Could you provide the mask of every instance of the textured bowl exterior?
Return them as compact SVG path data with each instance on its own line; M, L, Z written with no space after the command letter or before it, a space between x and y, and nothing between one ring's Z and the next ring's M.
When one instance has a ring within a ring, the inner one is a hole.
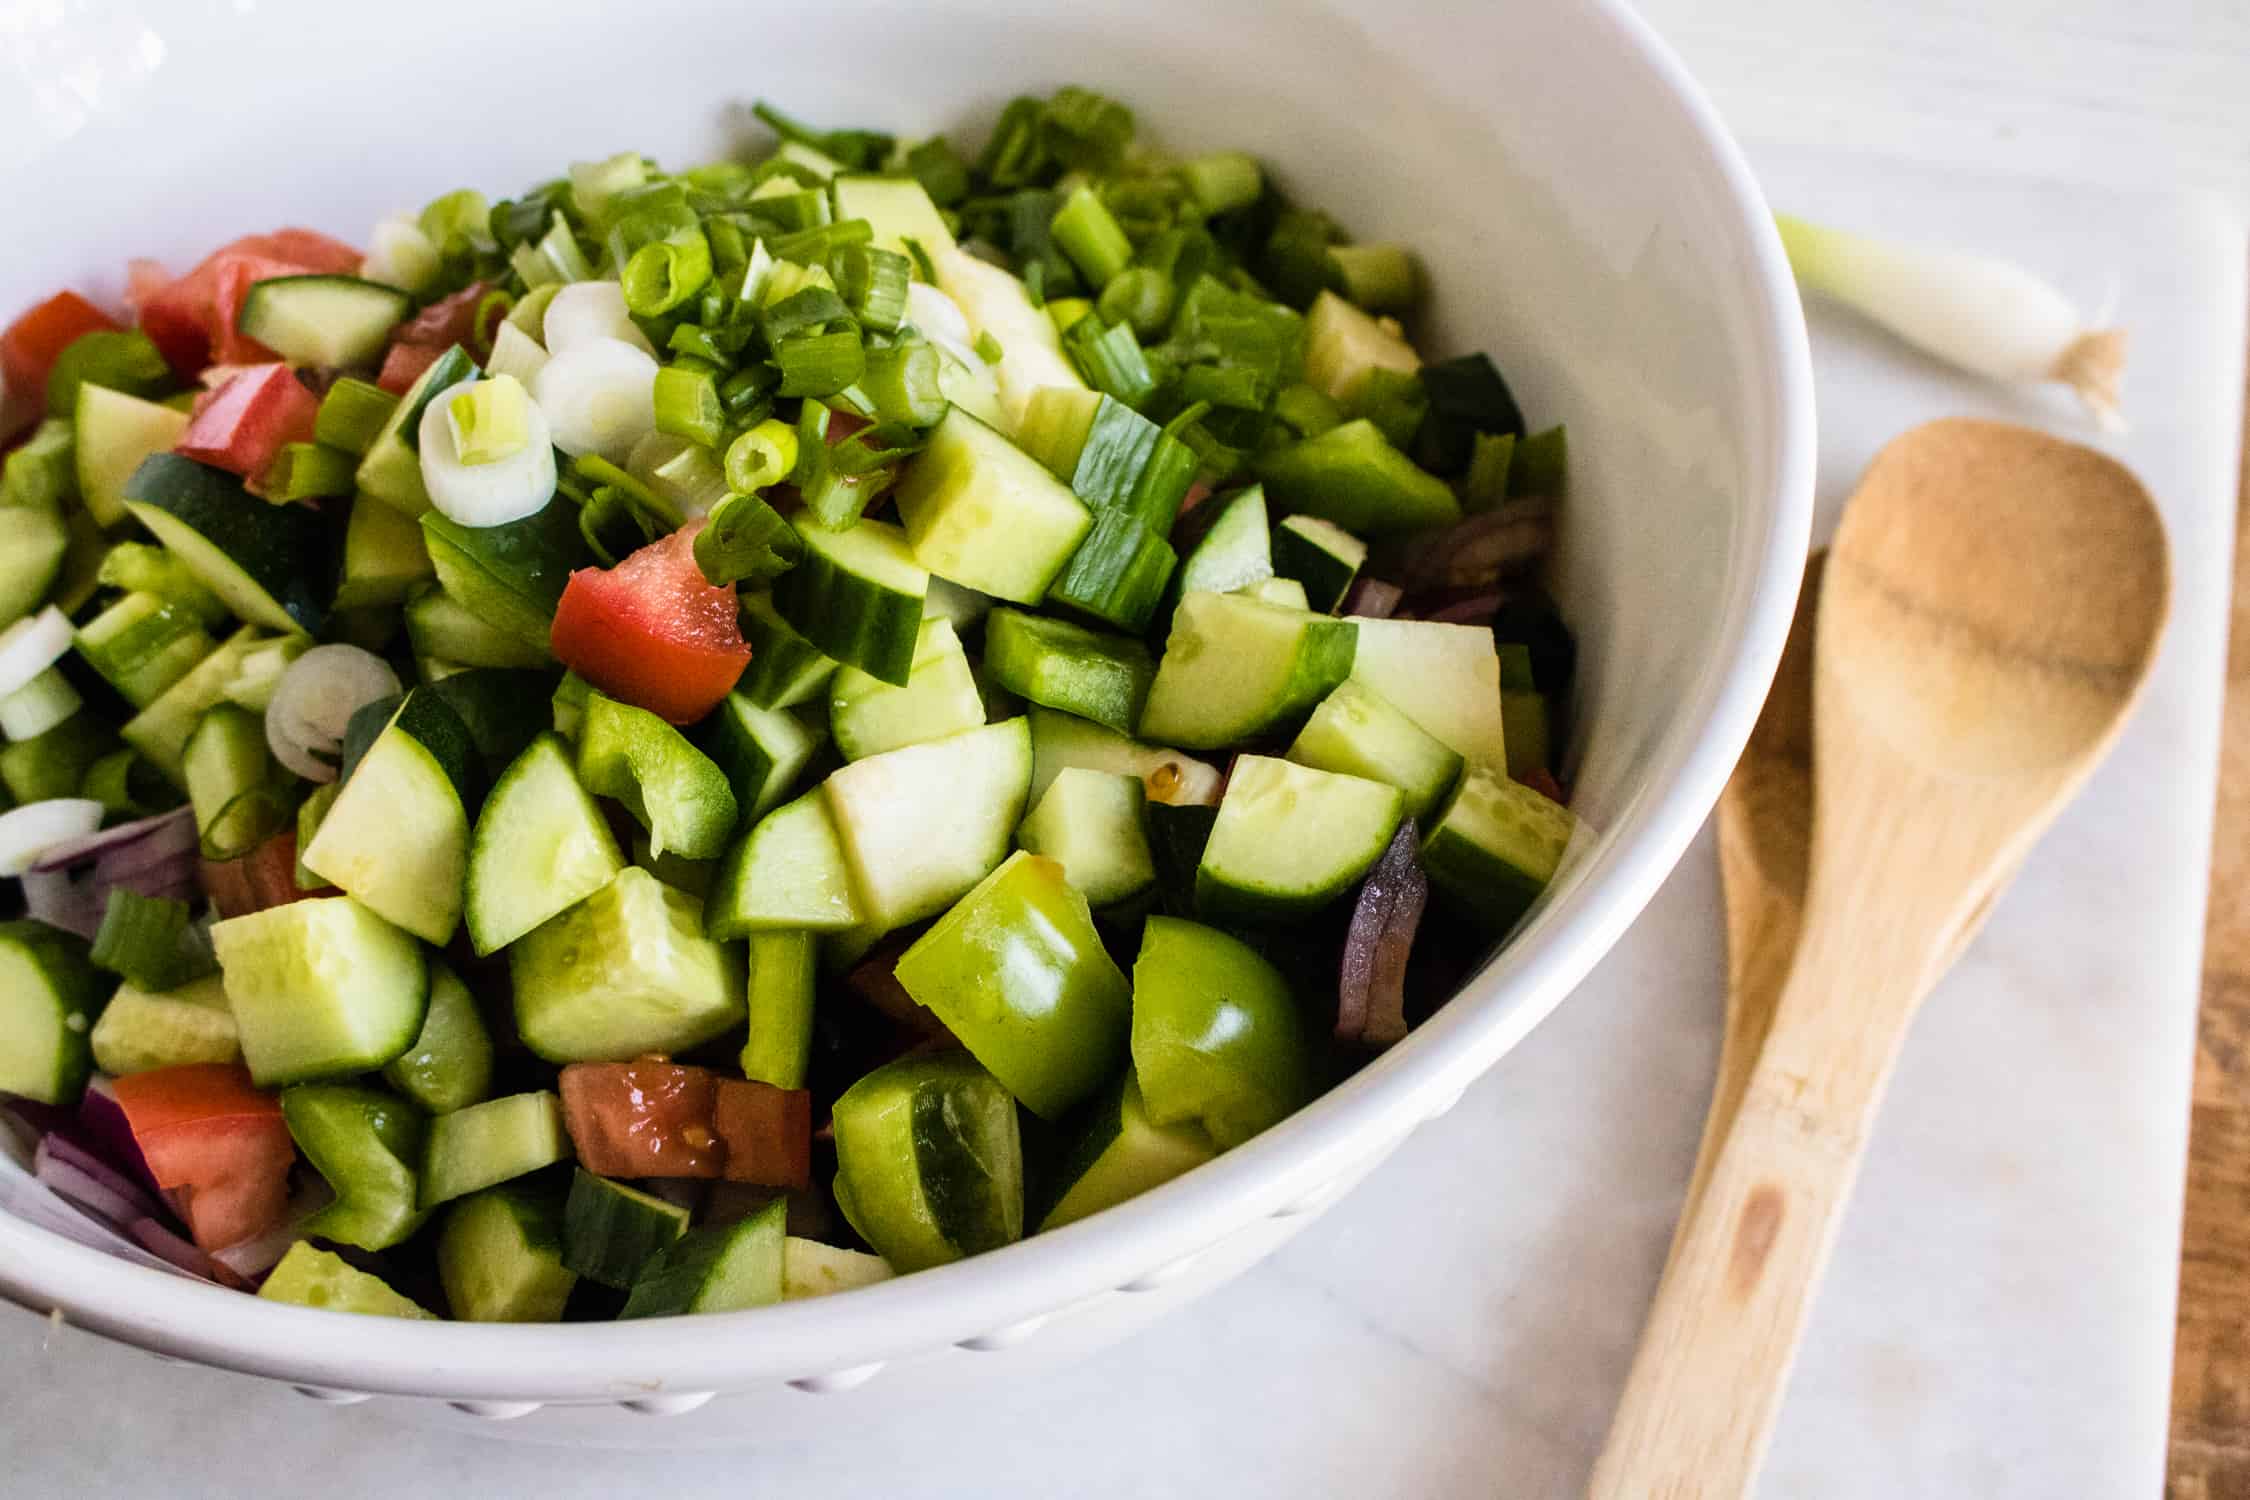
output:
M470 7L419 0L351 9L287 0L89 0L35 11L0 37L0 55L29 86L0 94L0 179L42 219L0 269L0 307L20 307L60 283L115 298L126 255L155 255L178 269L224 237L289 221L359 239L375 219L463 183L500 191L629 144L671 163L714 153L745 128L752 90L812 120L974 128L1017 88L1075 80L1127 97L1155 136L1179 148L1244 145L1366 237L1410 240L1430 267L1439 352L1490 348L1534 419L1570 422L1573 471L1555 587L1582 640L1576 805L1594 827L1516 940L1410 1040L1297 1116L1201 1170L1107 1214L982 1258L838 1297L680 1323L505 1327L353 1319L251 1299L115 1260L0 1212L0 1295L165 1356L265 1376L339 1403L380 1395L419 1419L487 1423L514 1436L576 1443L739 1442L872 1413L977 1379L1014 1379L1118 1336L1242 1269L1298 1230L1520 1040L1591 969L1647 901L1708 813L1754 719L1787 629L1810 524L1814 430L1804 322L1762 198L1710 105L1649 31L1616 0L1513 0L1472 10L1413 0L1374 6L1094 0L1059 8L1016 0L915 10L843 0L800 27L786 7L639 0L624 12L589 0ZM0 1204L23 1175L0 1151Z

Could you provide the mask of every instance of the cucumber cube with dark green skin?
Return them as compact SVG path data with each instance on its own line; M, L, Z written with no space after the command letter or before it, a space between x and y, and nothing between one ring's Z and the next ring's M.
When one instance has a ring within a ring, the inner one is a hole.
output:
M1145 791L1139 777L1072 767L1056 776L1017 830L1017 843L1023 850L1060 862L1067 880L1095 908L1105 907L1139 894L1155 881L1155 870L1143 826Z
M1034 754L1030 801L1037 803L1062 771L1074 767L1125 774L1140 780L1150 802L1171 805L1217 805L1223 780L1217 767L1168 747L1145 744L1072 714L1035 706L1027 714Z
M1205 915L1252 921L1286 920L1310 914L1346 893L1380 857L1398 828L1405 805L1398 788L1355 776L1336 774L1264 756L1238 756L1195 878L1196 904Z
M433 1115L443 1115L476 1104L488 1094L494 1066L494 1046L472 993L451 969L431 959L429 1001L421 1029L409 1049L384 1067L382 1077L391 1087Z
M335 602L340 610L399 604L415 586L434 579L434 570L422 529L412 517L376 499L363 495L354 499L346 526L341 576Z
M839 665L780 616L769 594L753 594L743 600L741 621L744 638L752 651L752 660L735 690L756 706L771 709L789 708L816 698Z
M352 1266L340 1256L301 1240L292 1245L256 1293L266 1300L339 1312L427 1320L435 1316L375 1276Z
M0 922L0 1094L12 1094L50 1105L72 1105L82 1092L92 1065L89 1036L113 982L93 967L84 941L36 921Z
M1134 633L1145 631L1155 618L1177 565L1177 555L1165 535L1128 510L1113 508L1098 512L1094 526L1050 589L1048 599L1052 603Z
M282 1113L297 1146L337 1195L334 1201L303 1222L303 1234L372 1251L386 1249L403 1241L421 1226L415 1166L421 1161L426 1120L419 1108L384 1091L348 1084L302 1084L282 1091Z
M1150 1119L1137 1079L1129 1066L1120 1078L1074 1117L1068 1142L1047 1184L1046 1205L1037 1222L1042 1233L1125 1202L1216 1157L1217 1151L1207 1134L1195 1123L1160 1127Z
M157 453L144 460L123 485L124 507L245 622L281 632L316 632L324 622L332 596L334 550L322 513L307 505L274 506L248 493L236 476L171 453Z
M777 930L840 931L854 927L863 920L842 847L826 798L817 790L765 815L730 849L715 874L705 916L711 936L724 940Z
M956 406L934 428L923 451L906 467L895 494L916 561L931 572L978 591L1023 604L1038 604L1095 522L1086 504L1040 462Z
M1358 419L1263 457L1259 465L1260 477L1275 501L1292 511L1316 515L1363 536L1391 536L1443 526L1461 519L1460 503L1449 485L1418 467L1388 442L1372 420Z
M1274 567L1279 576L1299 581L1305 589L1310 609L1331 614L1338 608L1364 564L1368 551L1366 543L1334 523L1309 514L1285 517L1276 528L1273 540Z
M745 1010L745 981L738 955L704 935L701 903L638 867L627 866L606 887L507 946L518 1032L529 1049L549 1062L626 1061L646 1053L674 1054L709 1041L742 1022Z
M237 329L292 363L331 367L367 364L378 359L392 329L410 313L414 299L392 286L347 275L309 274L267 278L250 284L236 316Z
M1011 1093L1041 1118L1058 1119L1099 1087L1123 1059L1130 1016L1130 986L1103 947L1084 894L1067 883L1060 862L1018 851L975 887L900 956L894 974L911 998L934 1013Z
M577 745L577 776L590 793L617 799L648 830L653 853L670 852L689 859L714 859L723 852L738 820L738 804L725 772L675 727L649 711L590 692Z
M564 743L551 734L538 737L500 777L479 816L471 837L465 896L465 916L472 945L480 955L494 953L605 886L626 863L607 822L581 782Z
M1373 780L1401 789L1407 814L1419 820L1430 815L1452 788L1465 762L1460 754L1422 728L1368 684L1355 677L1339 685L1314 712L1289 749L1285 758L1316 769Z
M412 689L346 776L343 789L322 820L312 843L299 853L306 867L413 934L439 946L450 940L461 919L469 857L470 817L477 806L484 775L478 752L458 714L433 687Z
M660 1253L688 1231L689 1210L617 1181L598 1176L579 1168L575 1172L564 1212L563 1264L576 1274L599 1284L623 1290L631 1287Z
M760 707L738 691L723 699L696 735L703 749L722 770L732 788L744 823L764 815L787 796L824 741L823 736L799 717L784 710Z
M798 635L836 662L855 666L884 682L903 686L910 674L930 576L899 528L865 519L845 532L833 532L801 519L796 527L806 549L797 565L774 582L772 598L773 611ZM758 647L753 641L753 671Z
M212 975L169 990L151 993L129 983L121 985L104 1005L90 1035L93 1060L103 1072L116 1076L194 1063L232 1063L241 1061L238 1029L227 1004L221 978Z
M73 456L80 496L97 525L112 529L125 519L125 485L144 459L153 454L168 451L177 444L191 420L188 413L106 386L86 382L78 388L73 415Z
M561 1195L544 1184L518 1180L462 1199L449 1208L436 1249L439 1276L452 1317L472 1322L559 1322L578 1278L563 1262L563 1208Z
M217 647L193 611L143 591L127 594L76 631L75 647L79 655L136 709L145 708Z
M420 422L429 402L442 392L476 375L476 365L465 350L455 344L438 357L409 388L366 449L355 478L356 491L390 504L409 516L420 516L431 509L431 501L422 477L418 450Z
M218 922L209 930L246 1060L257 1085L267 1087L374 1071L404 1053L421 1033L430 983L422 951L412 937L349 896L300 900Z
M1175 587L1181 596L1196 591L1230 593L1274 575L1271 534L1268 525L1268 510L1263 487L1252 486L1224 500L1214 498L1205 504L1224 507L1180 566Z
M1027 725L1015 719L855 761L830 774L822 789L840 841L864 923L879 934L942 911L1002 863L1025 804L1032 762Z
M441 588L425 585L406 600L403 611L406 632L418 661L448 661L466 667L513 668L533 669L547 666L551 660L547 652L483 621Z
M435 511L423 512L420 523L433 570L441 588L470 614L536 652L547 653L553 617L571 572L594 561L580 529L578 509L567 497L559 496L533 516L494 526L466 527Z
M1439 897L1496 934L1512 928L1549 884L1578 825L1573 814L1545 796L1488 768L1472 766L1422 842L1421 863Z
M1424 730L1474 764L1498 769L1506 764L1505 725L1502 713L1499 660L1490 631L1485 627L1428 620L1360 619L1352 677L1376 691Z
M226 640L122 727L118 735L182 790L186 790L182 759L187 741L207 710L222 701L236 674L253 651L273 637L262 635L255 627L245 626ZM18 793L19 800L32 800Z
M1133 970L1132 1062L1149 1121L1161 1127L1200 1126L1220 1150L1231 1149L1285 1117L1311 1096L1311 1062L1305 1028L1283 974L1246 944L1211 927L1164 916L1150 916Z
M904 685L889 684L853 666L841 666L831 681L829 691L829 723L839 752L849 761L940 738L983 725L986 716L975 678L952 624L944 619L924 619L920 625L913 663Z
M1070 623L1001 607L988 616L985 640L985 664L999 684L1034 703L1072 713L1128 735L1138 723L1156 667L1144 644L1131 637L1101 633Z
M1023 1230L1023 1166L1016 1102L996 1080L965 1052L902 1059L866 1074L837 1100L832 1117L839 1166L835 1194L848 1222L893 1268L904 1273L950 1262L1016 1241Z
M539 1090L484 1101L431 1119L422 1160L419 1203L424 1210L540 1170L571 1157L571 1144L565 1133L559 1097L551 1091Z
M734 1224L716 1225L691 1231L660 1249L636 1278L620 1319L737 1311L779 1302L783 1295L783 1259L788 1200L779 1198Z
M1140 723L1141 737L1189 748L1221 748L1294 724L1352 671L1359 624L1268 604L1239 595L1194 592L1182 599Z
M0 506L0 618L13 620L34 612L47 597L61 571L71 541L67 525L58 514L32 505Z

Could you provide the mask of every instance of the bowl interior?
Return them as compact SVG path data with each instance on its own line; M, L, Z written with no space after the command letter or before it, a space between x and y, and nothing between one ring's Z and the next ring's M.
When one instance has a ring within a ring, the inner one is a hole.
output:
M1527 928L1432 1024L1343 1089L1213 1167L1070 1232L872 1292L761 1313L759 1341L681 1340L633 1328L304 1330L304 1314L163 1280L0 1222L0 1291L71 1308L93 1325L230 1364L320 1378L305 1361L340 1357L366 1388L599 1395L604 1380L796 1373L1071 1300L1247 1222L1440 1108L1561 997L1639 909L1706 813L1754 715L1787 622L1809 514L1812 430L1802 323L1756 193L1707 105L1628 14L1587 0L1533 0L1460 11L1418 0L1364 8L1145 0L911 8L838 0L812 15L784 6L651 0L472 6L403 0L379 8L184 0L160 8L92 0L25 20L4 41L28 85L0 97L0 182L39 218L0 270L0 306L15 308L63 283L115 300L127 256L154 255L177 270L233 234L298 222L360 241L373 220L464 184L501 197L578 160L636 147L670 164L715 154L758 131L746 108L758 96L815 122L977 130L1013 92L1081 81L1132 103L1148 136L1175 148L1246 147L1360 237L1409 241L1431 275L1423 344L1435 353L1490 350L1535 426L1568 421L1572 470L1555 585L1582 645L1574 804L1595 829ZM605 1337L602 1372L553 1372L541 1359Z

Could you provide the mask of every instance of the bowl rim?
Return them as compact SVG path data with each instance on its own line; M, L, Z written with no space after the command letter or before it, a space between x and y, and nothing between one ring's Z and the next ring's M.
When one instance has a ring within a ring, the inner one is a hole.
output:
M1571 889L1540 909L1504 952L1407 1041L1271 1130L1189 1174L1100 1215L978 1257L846 1294L697 1319L693 1340L672 1320L598 1324L483 1325L359 1317L344 1329L329 1313L271 1302L127 1262L0 1212L0 1296L111 1338L202 1364L321 1388L455 1400L613 1401L852 1372L1038 1321L1098 1295L1150 1288L1261 1218L1315 1212L1361 1168L1449 1106L1579 983L1645 906L1705 822L1752 729L1789 631L1809 539L1816 463L1813 386L1806 324L1769 210L1744 155L1701 87L1647 22L1620 0L1594 0L1588 9L1706 151L1711 179L1743 235L1749 379L1765 439L1742 483L1745 495L1763 501L1764 523L1736 530L1718 640L1677 720L1701 730L1667 735L1659 759Z

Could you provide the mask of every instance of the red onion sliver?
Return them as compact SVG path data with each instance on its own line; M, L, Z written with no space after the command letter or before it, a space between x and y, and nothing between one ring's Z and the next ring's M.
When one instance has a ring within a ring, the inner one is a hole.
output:
M1522 500L1417 537L1405 550L1401 582L1409 592L1458 587L1488 588L1504 575L1525 571L1542 559L1553 544L1554 530L1551 508L1545 501Z
M1408 1029L1404 1008L1406 968L1428 896L1428 885L1417 861L1418 837L1413 821L1403 821L1389 846L1363 883L1350 921L1341 967L1336 1034L1340 1040L1384 1048L1404 1038Z
M131 1205L131 1211L123 1216L122 1222L138 1217L155 1217L162 1211L156 1197L130 1178L96 1150L63 1132L53 1130L43 1138L39 1147L41 1155L82 1172Z
M334 1193L317 1174L305 1173L305 1184L292 1196L288 1210L279 1224L248 1239L210 1253L214 1263L248 1282L263 1277L302 1235L300 1226L307 1217L334 1202Z
M1366 618L1389 618L1394 614L1403 595L1403 589L1385 580L1369 576L1362 576L1354 581L1345 598L1341 611L1342 615Z
M152 861L192 853L197 847L197 834L192 807L182 808L60 842L43 851L30 868L37 873L62 870L108 852L146 845L146 854Z
M152 1196L161 1193L107 1075L94 1074L80 1098L76 1114L76 1128L95 1152Z
M97 889L91 879L77 879L57 871L32 871L20 877L28 913L33 919L91 942L97 934L106 906L106 893Z
M1419 618L1433 622L1479 625L1489 623L1502 602L1502 596L1496 592L1485 592L1452 602L1424 613Z
M61 1197L115 1227L125 1228L142 1216L142 1211L134 1201L78 1167L57 1158L48 1148L51 1137L43 1139L34 1160L33 1177Z
M225 1271L204 1252L153 1218L141 1218L125 1226L131 1237L145 1249L178 1269L196 1277L226 1285L237 1285L240 1279Z

